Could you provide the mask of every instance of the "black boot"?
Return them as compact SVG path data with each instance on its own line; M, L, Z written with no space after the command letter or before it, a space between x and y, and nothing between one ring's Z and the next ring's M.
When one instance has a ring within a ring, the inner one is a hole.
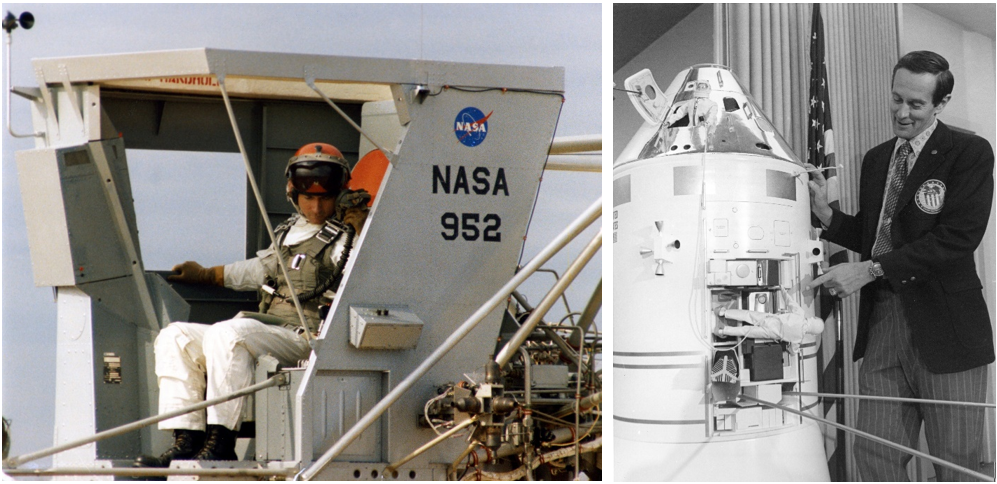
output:
M137 458L133 465L136 467L149 467L164 468L168 467L171 461L175 459L181 460L193 457L204 445L206 435L204 431L200 431L181 429L174 429L174 441L171 447L158 457L143 455Z
M192 459L197 460L228 461L235 460L239 460L235 453L236 432L220 425L208 425L207 430L207 435L204 447Z

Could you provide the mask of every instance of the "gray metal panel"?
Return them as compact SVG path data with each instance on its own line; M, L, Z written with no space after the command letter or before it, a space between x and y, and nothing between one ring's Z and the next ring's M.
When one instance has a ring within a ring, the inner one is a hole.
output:
M424 324L417 316L405 307L392 308L351 306L350 311L351 343L359 349L382 350L390 349L403 350L416 348Z
M172 319L172 321L181 321L211 324L231 318L240 311L258 311L259 298L255 291L236 291L231 289L209 285L199 285L174 282L169 282L163 279L172 273L169 271L157 271L146 274L149 279L155 279L188 305L189 313L184 319Z
M51 149L17 151L16 155L19 182L24 209L28 240L32 255L31 259L35 286L65 286L75 284L75 273L70 246L69 229L65 216L58 216L65 213L64 201L61 195L61 181L56 151Z
M96 431L103 431L138 420L144 416L140 414L139 393L140 384L139 357L136 345L136 328L134 324L122 320L100 302L93 302L93 366L94 396L96 415ZM97 457L107 459L123 458L128 459L137 457L141 451L140 432L132 432L97 442ZM121 383L107 383L104 378L104 353L112 353L121 359Z
M146 272L146 278L153 304L162 327L170 322L179 321L190 321L191 306L181 297L161 275L154 272Z
M294 396L304 376L304 372L299 370L292 370L287 372L291 384L277 387L271 387L255 395L256 421L256 459L262 461L290 461L294 459L293 445L294 441L293 436L294 427L293 422ZM262 364L257 367L256 382L261 382L268 378L267 370Z
M263 180L260 184L260 189L264 199L268 212L273 216L277 214L291 214L296 211L287 198L286 191L287 180L284 175L288 160L298 149L286 149L267 146L262 171ZM263 230L260 234L263 245L269 245L269 237ZM275 217L273 226L283 222L285 217ZM311 141L318 141L317 138Z
M409 107L412 120L364 230L348 264L346 279L322 333L318 352L308 372L381 369L390 371L394 380L404 378L484 302L514 275L562 98L538 93L446 90ZM434 437L432 430L419 427L411 409L421 409L427 398L435 396L436 385L461 378L462 374L483 366L493 350L503 314L499 308L490 315L411 390L401 397L387 419L390 442L388 460L397 459ZM349 306L405 305L425 323L415 350L387 351L358 350L349 343L349 310ZM446 240L442 223L445 213L495 214L501 219L501 241L484 241L482 236L464 238L463 233L454 240ZM489 117L487 137L477 146L464 146L455 132L455 120L466 107L475 107ZM469 184L475 185L472 174L475 168L488 168L491 188L486 195L455 188L458 170L463 170ZM446 461L464 449L461 441L446 441L414 460L412 465ZM451 166L450 194L440 186L433 188L434 167ZM310 375L300 393L305 403L317 401ZM503 174L509 193L493 190L499 169Z
M145 394L150 390L147 384L151 371L147 363L151 361L153 333L136 326L134 319L120 314L121 294L132 294L130 307L138 307L134 284L128 277L76 287L60 287L57 293L58 320L56 370L55 444L61 444L149 416L143 414L153 396ZM149 452L153 440L153 427L127 434L54 455L53 462L56 467L93 467L96 459L132 459L142 452ZM120 358L121 383L106 383L104 376L104 353L112 353Z
M39 59L32 61L36 71L40 71L48 82L62 78L61 71L65 71L72 82L220 74L245 77L301 79L308 75L320 80L390 84L411 84L454 85L472 87L495 87L497 79L501 79L501 86L506 88L563 91L563 67L546 67L503 66L430 61L240 51L206 48L182 50Z
M316 424L311 448L315 450L312 459L320 457L323 451L334 443L374 406L385 394L383 382L384 373L376 371L333 371L325 370L318 372L313 384L314 394L312 403ZM337 460L343 461L358 462L380 462L383 457L383 449L387 444L382 437L381 429L383 422L379 421L366 430Z
M396 146L404 131L401 125L395 105L392 101L383 101L364 103L362 111L362 126L366 133L372 137L381 146L391 150ZM361 137L359 154L361 158L376 148L366 137Z
M101 178L94 163L90 149L86 146L22 151L16 154L36 286L62 286L111 279L131 274L131 264L118 233ZM120 140L102 142L109 148L103 151L111 155L108 160L119 191L117 195L123 208L133 243L138 251L138 239L127 168Z
M440 481L447 480L447 469L450 464L442 463L434 463L416 466L408 464L401 466L397 469L398 477L396 478L381 476L384 469L384 464L370 464L346 462L337 462L333 461L314 477L313 481L346 481L369 480L396 481Z
M569 384L569 370L567 365L534 365L531 369L532 384L534 388L566 388Z
M340 115L324 102L309 103L305 102L283 102L269 101L265 103L267 110L267 133L266 142L269 149L288 149L292 153L306 143L320 141L332 144L338 148L345 154L353 154L352 160L356 160L360 136ZM354 103L336 103L358 124L361 119L361 105ZM283 159L286 165L287 158Z
M166 94L141 94L125 93L103 90L101 102L115 128L123 135L129 149L222 152L238 152L238 148L224 104L218 98L185 96ZM260 102L234 99L233 109L239 122L241 132L246 140L260 139ZM247 143L247 149L254 150L260 145Z
M33 60L34 69L41 70L48 82L61 78L60 67L65 66L71 82L95 81L105 79L121 79L155 77L167 77L184 75L209 74L207 60L204 48L193 49L137 53L38 59Z

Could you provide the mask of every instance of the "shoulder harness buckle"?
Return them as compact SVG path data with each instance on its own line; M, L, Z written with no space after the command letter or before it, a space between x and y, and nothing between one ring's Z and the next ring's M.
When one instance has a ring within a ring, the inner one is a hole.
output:
M343 225L333 220L327 220L321 230L314 236L324 243L328 244L335 240L344 229Z

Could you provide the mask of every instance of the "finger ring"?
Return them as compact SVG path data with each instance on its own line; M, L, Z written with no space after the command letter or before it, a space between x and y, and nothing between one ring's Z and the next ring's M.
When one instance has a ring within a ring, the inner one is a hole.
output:
M834 296L838 293L837 292L834 288L830 288L829 290L829 294L833 296Z

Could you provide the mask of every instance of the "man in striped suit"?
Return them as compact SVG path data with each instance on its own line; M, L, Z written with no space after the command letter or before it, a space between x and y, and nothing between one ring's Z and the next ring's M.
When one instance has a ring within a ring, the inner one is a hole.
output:
M995 360L991 322L973 256L987 228L994 192L994 153L984 138L954 131L936 119L951 97L954 80L945 58L932 52L919 51L906 54L894 68L891 109L894 138L868 151L862 162L858 213L849 216L828 206L825 180L818 171L810 182L812 211L827 228L822 237L861 254L861 262L840 264L812 282L810 287L825 286L831 294L843 298L861 290L859 319L854 359L864 358L859 374L861 394L912 398L984 402L988 383L987 365ZM984 416L982 408L921 403L901 403L862 400L859 408L858 429L916 449L923 420L931 454L975 471L980 465L980 439ZM856 461L864 481L907 481L906 465L911 455L859 438L855 446ZM965 480L970 476L935 464L938 481Z

